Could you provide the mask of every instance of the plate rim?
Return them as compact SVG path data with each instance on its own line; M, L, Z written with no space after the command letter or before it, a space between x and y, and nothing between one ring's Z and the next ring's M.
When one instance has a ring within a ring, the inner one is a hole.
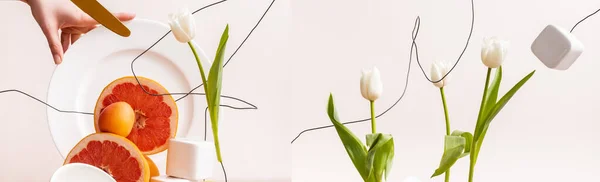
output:
M50 133L50 136L55 149L59 154L63 160L68 156L63 155L60 149L57 144L56 138L51 126L51 120L49 114L51 112L59 112L50 107L46 107L46 118L47 128ZM169 30L169 35L171 32L170 26L165 23L159 21L141 18L135 18L126 22L137 22L157 25ZM52 71L52 75L50 76L50 80L46 90L47 90L46 97L46 104L50 98L50 94L51 94L50 90L53 85L54 79L56 73L60 66L56 66L54 70ZM196 41L192 39L191 42L196 48L199 55L204 55L209 60L205 60L212 65L211 59L197 43ZM91 31L98 31L102 29L108 29L100 24L99 26ZM192 125L194 121L193 119L195 114L192 114L192 118L190 125Z

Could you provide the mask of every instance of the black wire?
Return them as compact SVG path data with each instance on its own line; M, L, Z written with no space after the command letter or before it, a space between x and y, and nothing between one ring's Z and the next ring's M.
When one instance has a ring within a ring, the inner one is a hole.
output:
M220 162L223 172L225 180L225 182L227 182L227 178L228 180L225 168L223 162Z
M408 66L408 70L406 76L405 86L403 91L400 97L396 101L396 102L383 112L376 116L376 119L384 115L399 103L403 98L407 90L410 73L410 69L412 61L413 53L413 49L414 47L416 60L425 78L432 83L436 83L441 81L452 72L458 63L459 63L467 48L471 39L474 25L475 14L474 7L474 0L471 0L471 8L472 12L471 21L471 26L467 40L463 49L452 68L440 79L436 81L432 81L427 75L424 70L420 62L418 53L418 49L417 45L416 40L420 27L420 18L419 16L416 18L412 33L412 41ZM307 132L312 131L329 128L333 127L335 125L326 125L324 126L316 127L303 130L291 141L291 145L303 134ZM365 118L367 119L355 120L356 121L343 122L344 125L364 122L369 120L372 118Z
M135 57L131 64L131 70L133 75L141 89L147 94L154 96L175 95L183 95L183 96L175 100L176 102L190 95L205 95L205 93L192 93L197 89L203 85L203 83L197 86L186 93L173 93L153 94L149 92L143 87L135 73L133 65L137 59L143 55L157 44L169 34L172 31L170 30L166 33L148 48L139 55ZM260 18L255 25L234 52L228 59L223 66L224 68L231 60L248 39L261 22L271 8L275 1L276 0L272 0L268 7ZM222 107L226 107L234 109L258 109L255 105L241 99L230 96L221 95L221 97L237 100L242 102L251 106L252 107L247 107L241 108L228 105L219 105ZM222 0L217 2L216 2L203 7L191 13L194 14L209 7L228 1L226 0ZM207 130L207 121L206 114L208 107L205 110L205 127L204 140L206 140ZM225 182L229 179L227 177L225 168L222 162L221 163L222 168L224 174Z
M27 96L53 109L59 112L66 113L71 113L80 114L93 115L93 113L83 112L75 111L61 110L43 101L42 100L32 96L29 94L19 90L13 89L9 89L11 90L4 90L0 91L0 94L5 93L12 92L16 92Z
M178 101L190 95L197 89L204 85L202 83L192 89L188 92L184 93L168 93L154 94L150 93L142 87L140 82L137 76L134 71L133 65L137 59L143 55L157 44L168 35L172 32L170 30L166 33L148 48L139 55L135 57L131 64L131 69L134 76L136 80L142 89L145 93L153 96L176 95L184 95L174 101ZM272 0L271 2L260 18L241 43L232 54L224 64L223 67L227 65L240 49L249 38L261 22L271 8L275 1L276 0ZM192 14L198 13L200 11L212 6L228 1L229 0L223 0L216 2L203 7L193 12Z
M87 112L76 111L62 110L55 107L25 92L15 89L9 89L7 90L0 90L0 94L5 93L12 92L16 92L22 94L31 98L49 107L58 112L65 113L82 114L89 115L93 115L93 113ZM228 59L224 65L224 66L228 64L234 56L244 44L248 39L261 22L271 8L275 1L276 0L272 0L272 1L261 17L242 42ZM154 94L150 93L142 87L141 87L143 91L147 94L155 96L172 95L185 95L175 100L176 102L190 95L204 95L204 93L193 93L194 90L202 86L202 83L189 92L185 93L180 93ZM139 85L140 83L137 77L133 68L133 64L136 60L147 52L167 36L171 32L170 30L166 33L148 48L142 52L142 53L135 57L131 64L132 73L136 79ZM221 95L221 97L237 100L249 105L254 109L258 108L254 105L241 99L225 95ZM217 2L207 5L193 12L193 14L212 6L222 3L229 0L222 0ZM233 106L223 105L221 106L232 108L238 108Z
M131 63L131 70L133 75L141 89L147 94L154 96L175 95L184 95L174 101L176 102L190 95L205 95L205 93L192 93L204 84L201 84L186 93L173 93L153 94L148 92L141 84L134 70L134 64L140 57L146 53L167 36L172 31L170 30L161 37L149 47L133 59ZM225 67L231 60L249 38L264 18L276 0L272 0L268 7L264 12L260 18L241 43L223 65ZM66 113L73 113L80 114L93 115L93 113L74 111L60 110L49 104L39 99L19 90L13 89L8 90L4 90L0 91L0 93L15 92L23 94L53 109L59 112ZM231 96L221 95L221 97L236 100L244 103L251 106L249 107L238 107L227 105L220 105L221 107L225 107L233 109L241 110L252 109L258 109L256 106L244 100ZM192 14L196 14L200 11L218 4L228 1L229 0L222 0L210 4L203 7L193 12ZM208 107L205 111L205 141L206 139L206 128L207 124L206 113ZM227 177L224 165L221 163L226 182L227 182Z
M582 22L595 14L599 12L600 12L600 9L599 9L594 12L588 15L584 18L575 24L570 31L571 34L575 28Z
M208 108L210 107L206 107L204 113L204 141L207 141L207 124L208 118L207 116L208 112ZM251 104L248 104L252 106L250 107L235 107L227 105L220 105L221 107L225 107L238 110L247 110L251 109L253 110L258 109L257 107Z

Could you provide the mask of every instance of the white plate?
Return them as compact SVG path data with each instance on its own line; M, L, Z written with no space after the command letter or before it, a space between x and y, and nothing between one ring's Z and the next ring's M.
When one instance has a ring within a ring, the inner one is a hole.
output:
M48 92L48 103L59 109L87 112L93 113L98 96L105 86L114 80L124 76L132 76L130 64L132 60L166 33L170 28L165 24L153 21L136 19L125 24L132 32L130 37L121 37L103 27L97 28L84 36L68 49L63 62L55 70L51 80ZM202 82L199 73L196 61L188 45L177 41L171 33L149 51L138 59L134 64L136 75L153 79L160 83L170 92L187 92ZM94 132L93 115L61 113L48 107L47 112L49 126L55 145L63 158L68 155L69 151L84 137ZM179 114L177 137L186 137L193 121L203 121L203 111L206 106L201 97L188 97L177 102ZM151 157L163 173L165 169L166 151L149 157ZM205 68L210 68L210 60L202 50L197 50ZM181 96L173 96L175 100ZM201 128L202 123L195 126ZM202 111L196 114L195 110Z
M50 180L50 182L79 182L83 181L90 182L116 182L116 180L111 176L104 171L96 167L87 164L77 163L72 163L63 166L58 169L53 175Z

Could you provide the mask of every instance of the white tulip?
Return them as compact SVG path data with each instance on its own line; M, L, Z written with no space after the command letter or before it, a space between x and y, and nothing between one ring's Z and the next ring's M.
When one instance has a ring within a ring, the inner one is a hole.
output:
M364 98L371 101L374 101L380 97L382 93L383 89L379 71L375 66L372 70L363 70L361 79L360 84L361 93Z
M189 10L184 8L185 9L181 9L175 13L169 14L169 24L171 28L173 34L178 41L184 43L190 42L194 37L195 35L195 22L193 17Z
M432 64L431 69L431 80L433 81L437 81L443 78L444 78L444 79L438 82L434 83L433 83L436 87L441 88L447 85L449 80L450 75L446 76L445 79L444 76L450 71L451 67L451 66L448 62L444 61L437 61Z
M493 37L491 38L486 38L484 39L484 43L482 47L481 56L482 61L487 67L492 68L496 68L500 66L503 62L506 57L508 49L509 43L508 41L497 39L499 38Z

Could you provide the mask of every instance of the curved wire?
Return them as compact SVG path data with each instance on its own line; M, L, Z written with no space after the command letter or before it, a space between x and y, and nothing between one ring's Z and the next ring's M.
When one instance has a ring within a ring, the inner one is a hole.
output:
M225 67L237 53L242 47L262 21L271 8L275 1L276 0L272 0L271 2L260 18L244 39L224 64L223 67ZM151 49L162 40L172 32L170 30L162 36L154 43L140 54L134 58L134 59L131 63L131 70L134 77L138 83L138 85L142 85L141 84L134 70L134 63L143 55ZM190 95L197 89L204 85L202 83L192 89L188 92L184 93L164 93L154 94L149 92L140 86L145 93L153 96L176 95L184 95L175 100L178 101ZM209 7L228 1L229 0L222 0L217 2L216 2L203 7L193 12L192 14L195 14Z
M151 93L143 87L134 71L134 63L143 55L151 49L168 35L172 31L170 30L166 33L148 48L139 55L135 57L131 64L131 71L143 92L149 95L153 96L176 95L184 95L181 97L175 100L178 101L190 95L205 95L205 93L192 93L197 89L203 85L203 83L197 86L186 93L169 93L155 94ZM271 8L275 1L276 0L272 0L267 9L266 9L261 17L242 42L236 49L224 64L223 67L227 65L252 34L261 22ZM235 109L258 109L255 105L241 99L230 96L221 95L221 97L237 100L242 102L251 106L252 107L246 108L240 108L232 106L226 105L221 105L219 106ZM195 14L207 8L228 1L226 0L222 0L217 2L216 2L203 7L193 12L192 14ZM223 163L221 161L220 165L221 164L225 180L227 182L228 180L225 168ZM205 111L205 141L206 139L206 128L207 124L206 113L208 107Z
M208 109L210 107L206 107L204 111L204 141L207 141L207 133ZM259 109L256 106L252 105L249 107L237 107L226 105L220 105L220 107L224 107L239 110L254 110Z
M407 90L410 73L410 69L412 61L413 53L413 47L415 51L415 57L419 67L423 73L424 77L429 81L433 83L439 82L451 73L460 61L467 49L473 32L474 23L475 15L474 4L474 0L471 0L471 8L472 12L471 19L471 25L468 37L464 47L452 68L440 79L435 81L432 80L428 77L420 63L418 52L418 49L416 41L417 36L420 29L420 18L419 16L416 18L412 33L412 39L408 69L406 76L405 86L401 96L397 99L395 103L388 108L383 112L376 116L375 118L379 118L385 114L397 105L403 98ZM302 134L308 132L323 129L330 128L335 125L326 125L323 126L306 129L300 132L291 142L292 145ZM366 118L364 119L346 122L342 122L343 125L352 124L368 121L372 118Z
M570 31L571 34L575 28L582 22L592 16L599 12L600 12L600 9L599 9L594 12L588 15L584 18L575 24Z
M173 93L153 94L148 92L141 84L134 70L134 64L140 57L146 53L167 36L172 31L170 30L162 36L155 42L132 60L131 65L131 70L133 75L141 89L147 94L154 96L175 95L183 95L183 96L175 100L176 102L190 95L206 95L203 93L194 93L192 92L203 85L201 84L193 89L186 93ZM27 96L59 112L66 113L84 114L89 115L93 115L93 113L76 111L61 110L45 102L22 91L15 89L11 89L7 90L0 90L0 94L5 93L12 92L16 92ZM276 0L272 0L268 7L255 25L237 48L224 64L225 67L241 48L261 22L271 8L275 1ZM236 100L246 104L251 107L238 107L227 105L219 105L228 108L241 110L248 109L258 109L256 106L244 100L231 96L221 95L221 97ZM192 14L195 14L205 9L224 2L229 0L222 0L210 4L200 8L193 12ZM224 165L225 164L221 163L225 179L226 182L227 182L227 176ZM206 137L206 126L205 128L205 139ZM207 122L205 117L205 127Z
M93 115L93 113L76 111L62 110L59 109L29 94L19 90L13 89L9 89L11 90L4 90L0 91L0 94L5 93L12 92L16 92L22 94L31 98L47 106L48 107L52 108L52 109L62 113L71 113L80 114Z
M220 163L224 174L225 182L227 182L227 178L228 180L227 175L223 162Z
M17 89L10 89L6 90L0 90L0 94L5 93L14 92L22 94L43 104L49 107L58 112L65 113L82 114L89 115L93 115L93 113L87 112L76 111L64 110L59 109L27 93ZM263 14L259 20L235 51L228 59L224 65L226 65L240 49L253 32L255 30L271 8L275 1L276 0L272 0L270 4ZM133 64L136 60L147 52L168 35L172 31L168 31L167 33L160 38L147 49L142 52L142 53L135 57L131 64L132 72L138 83L140 83L133 69ZM180 98L174 101L178 101L189 95L202 95L205 93L193 93L194 90L203 85L201 84L189 92L185 93L170 93L173 95L185 95ZM232 96L220 95L222 97L239 101L251 106L252 108L257 109L255 105L241 99ZM217 2L207 5L193 12L194 14L209 7L222 3L229 0L222 0ZM142 90L146 93L151 95L160 96L160 94L154 94L150 93L142 87ZM222 105L225 107L236 108L236 107L226 105Z

